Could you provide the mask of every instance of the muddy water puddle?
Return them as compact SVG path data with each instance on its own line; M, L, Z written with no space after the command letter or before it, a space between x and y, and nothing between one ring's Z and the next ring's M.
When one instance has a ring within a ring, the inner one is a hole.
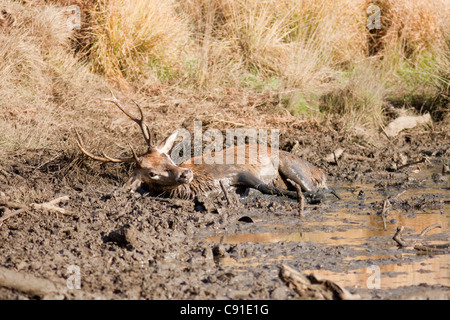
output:
M306 218L302 220L299 216L278 217L271 221L267 219L256 220L251 226L235 232L221 232L205 237L206 241L231 245L235 245L252 243L256 246L271 246L272 250L294 243L309 245L322 248L342 248L345 257L334 263L324 263L318 267L303 266L298 257L281 250L279 255L273 254L265 256L263 249L257 257L223 257L219 263L244 271L257 265L287 263L298 266L305 274L313 273L350 287L387 289L424 284L450 286L450 256L446 254L420 255L412 247L399 249L392 238L398 226L404 226L404 238L413 241L428 226L439 224L442 228L434 228L419 240L435 244L449 243L450 239L448 230L450 215L450 185L448 181L436 183L431 177L435 173L440 171L440 167L436 166L410 175L403 186L395 183L382 187L374 183L362 184L335 183L331 184L343 200L330 199L318 206L307 206L305 210ZM391 204L390 210L383 220L382 213L383 201L389 197ZM373 282L371 288L369 281Z
M349 271L344 273L327 270L303 270L307 274L312 273L345 285L355 287L383 289L394 289L403 286L416 286L421 284L450 286L450 282L449 278L450 274L449 265L449 259L447 255L440 255L411 263L399 264L380 264L378 260L374 257L361 256L353 259L372 259L373 265ZM381 274L378 285L374 276L377 273Z

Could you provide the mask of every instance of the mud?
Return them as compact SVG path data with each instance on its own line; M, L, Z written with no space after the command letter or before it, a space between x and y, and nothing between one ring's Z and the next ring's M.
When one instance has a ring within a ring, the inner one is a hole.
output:
M58 297L70 299L295 299L299 296L279 278L279 264L285 263L306 274L312 273L326 277L365 299L448 299L450 295L449 254L421 254L412 246L400 248L392 238L398 225L405 226L404 238L414 240L426 226L438 223L441 227L432 230L419 240L427 243L440 244L449 242L450 187L448 175L442 174L442 164L449 156L450 139L445 130L439 133L407 134L383 146L374 146L358 138L350 138L332 127L311 134L306 127L301 136L286 129L282 133L281 148L303 156L326 171L331 185L342 196L340 201L330 194L322 204L306 205L304 218L299 217L298 203L289 199L264 196L255 192L231 206L224 197L199 199L192 201L153 198L143 194L121 192L120 187L130 171L129 167L117 165L95 165L78 155L69 155L56 151L42 151L17 155L0 168L0 197L11 202L27 204L48 202L61 196L69 196L69 200L58 204L66 213L44 210L29 209L2 221L0 227L0 267L44 278L65 287L73 278L71 266L79 267L80 289L69 290ZM11 288L0 287L0 299L38 299L47 297L31 295ZM366 161L343 157L333 164L323 159L337 147L342 145L348 154L364 157ZM19 209L6 206L0 206L0 219ZM425 156L430 161L395 169L408 162L419 160ZM389 197L391 206L388 214L382 212L383 204ZM378 284L373 276L378 270L380 275Z

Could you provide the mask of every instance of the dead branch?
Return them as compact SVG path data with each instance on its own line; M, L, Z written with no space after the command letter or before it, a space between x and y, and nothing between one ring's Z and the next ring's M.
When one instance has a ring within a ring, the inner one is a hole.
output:
M391 205L390 201L387 199L385 199L383 203L383 208L381 214L381 215L383 222L383 228L385 232L387 229L387 218L390 213Z
M39 278L32 275L7 269L0 266L0 287L4 287L22 292L31 296L43 298L47 297L54 298L66 292L68 290L63 285L55 283L49 280L43 278Z
M27 273L10 270L0 266L0 287L8 288L14 290L24 293L32 297L38 297L41 299L107 299L100 294L93 294L84 290L72 290L63 282L56 282L43 278L32 275Z
M285 264L281 264L279 276L286 284L290 288L294 290L299 294L301 298L311 299L330 300L336 299L337 300L349 300L360 299L360 295L354 295L333 281L316 276L312 274L308 276L302 274L294 268Z
M3 206L8 208L17 209L28 209L28 207L27 205L7 200L2 197L0 197L0 206Z
M1 174L6 178L8 179L10 176L14 176L14 178L16 178L22 181L23 182L24 182L27 180L18 174L11 172L9 172L3 169L0 169L0 174Z
M235 199L233 198L232 198L222 180L219 181L222 190L224 194L226 199L229 206L234 206L235 204L235 202L231 199Z
M423 237L426 233L433 229L438 228L442 228L440 224L434 224L432 225L431 225L425 228L419 235L419 237Z
M397 242L400 247L405 247L414 246L414 249L426 254L430 254L449 253L450 243L435 245L430 245L420 242L422 237L426 235L426 233L433 229L437 228L441 228L441 224L434 224L427 227L419 234L418 238L409 241L405 241L401 236L402 232L403 232L404 228L403 226L399 226L393 238L393 240Z
M16 210L11 212L11 213L6 214L0 218L0 226L2 225L3 221L4 221L12 217L22 213L28 210L28 208L23 208Z
M366 156L353 155L345 153L344 155L344 159L360 161L373 162L377 161L378 160L374 158L364 157Z
M69 196L63 196L58 198L57 198L48 202L40 204L34 203L29 206L34 209L41 210L53 211L57 213L67 214L71 215L65 209L55 206L61 202L70 200Z
M423 158L417 161L412 162L408 163L405 164L398 167L397 167L396 171L398 171L407 167L410 166L422 163L429 163L429 159L427 157L423 157Z
M13 209L18 209L8 214L6 214L0 218L0 225L6 220L21 213L25 212L29 212L29 213L33 210L38 210L49 211L63 214L68 215L72 215L73 213L57 206L61 202L70 200L69 196L62 196L48 202L42 203L41 204L35 203L28 205L7 200L3 198L0 198L0 206L2 206Z
M397 242L400 247L406 247L410 245L410 244L401 238L401 233L403 232L404 228L403 226L398 226L395 235L393 236L393 240Z
M420 253L429 254L445 254L450 252L450 243L446 243L446 244L437 245L433 245L419 244L414 246L414 249L418 250Z

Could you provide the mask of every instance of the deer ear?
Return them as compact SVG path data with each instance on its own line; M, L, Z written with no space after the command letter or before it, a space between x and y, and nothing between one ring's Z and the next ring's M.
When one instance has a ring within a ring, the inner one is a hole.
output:
M157 144L156 149L161 153L165 153L167 154L172 148L178 136L178 131L176 131Z

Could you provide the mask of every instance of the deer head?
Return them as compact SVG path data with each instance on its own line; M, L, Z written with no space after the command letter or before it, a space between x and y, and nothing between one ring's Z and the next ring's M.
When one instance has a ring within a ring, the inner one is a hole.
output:
M136 118L126 110L117 98L113 95L113 99L105 99L105 101L113 103L131 119L138 124L148 147L147 152L139 156L135 153L134 149L130 147L133 157L113 158L108 156L103 153L103 156L97 156L87 151L81 138L80 134L76 131L78 147L85 155L97 161L118 163L125 162L134 162L136 166L131 176L125 185L134 191L142 184L146 185L149 189L166 189L175 188L183 184L189 184L193 178L193 173L191 170L177 166L172 160L169 153L173 146L178 134L176 131L159 143L153 144L150 131L144 120L142 109L134 100L140 114L140 119Z

